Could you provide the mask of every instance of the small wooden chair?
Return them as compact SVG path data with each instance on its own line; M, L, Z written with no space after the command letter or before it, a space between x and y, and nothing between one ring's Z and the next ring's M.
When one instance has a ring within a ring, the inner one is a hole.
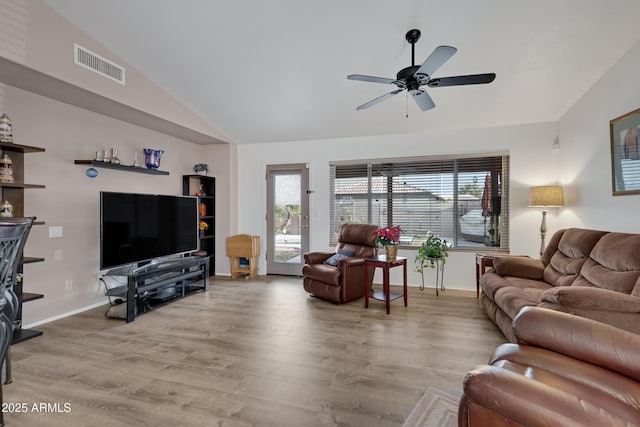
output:
M227 237L226 242L226 247L227 255L230 259L231 278L239 277L243 275L249 275L245 278L256 278L258 270L258 258L260 254L260 237L246 234L241 234Z

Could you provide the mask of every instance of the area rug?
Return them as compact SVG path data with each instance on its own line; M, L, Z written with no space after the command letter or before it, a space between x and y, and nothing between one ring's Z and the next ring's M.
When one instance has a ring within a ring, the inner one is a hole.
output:
M404 422L403 427L457 427L457 422L458 406L460 397L433 387L429 387L421 399Z

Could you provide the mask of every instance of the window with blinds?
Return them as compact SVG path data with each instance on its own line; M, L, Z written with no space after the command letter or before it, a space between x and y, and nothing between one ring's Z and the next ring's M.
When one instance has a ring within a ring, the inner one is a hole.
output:
M508 250L508 199L508 174L509 156L505 154L479 154L475 155L380 160L355 163L337 162L330 164L331 220L330 240L332 245L336 243L337 232L342 223L367 223L381 226L400 225L403 231L400 244L407 247L419 247L430 234L438 235L457 248L488 248Z

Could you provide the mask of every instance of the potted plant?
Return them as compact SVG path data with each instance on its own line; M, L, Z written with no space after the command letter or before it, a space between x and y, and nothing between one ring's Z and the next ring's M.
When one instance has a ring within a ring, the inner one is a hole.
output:
M195 172L200 175L206 175L208 171L208 165L203 163L199 163L195 165L194 166L194 172Z
M384 246L386 252L387 260L392 261L396 259L401 230L400 226L388 226L377 229L377 235L375 240L376 244Z
M438 264L435 260L439 260L440 269L443 271L448 255L449 243L444 239L432 234L427 239L419 248L415 259L416 267L415 271L421 274L422 280L422 290L424 287L424 270L427 268L437 268Z

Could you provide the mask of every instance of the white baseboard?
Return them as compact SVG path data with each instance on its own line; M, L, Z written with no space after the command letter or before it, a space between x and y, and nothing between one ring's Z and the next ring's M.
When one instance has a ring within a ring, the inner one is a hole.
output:
M108 304L108 300L104 300L106 301L101 302L64 313L45 319L35 322L28 324L23 325L22 328L28 329L44 324L67 317L73 315L96 308L103 306Z

